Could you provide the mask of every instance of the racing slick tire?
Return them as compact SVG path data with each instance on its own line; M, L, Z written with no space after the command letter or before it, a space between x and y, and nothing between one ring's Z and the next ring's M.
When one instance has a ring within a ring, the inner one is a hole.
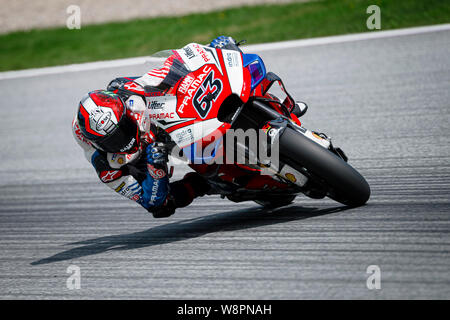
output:
M323 184L327 185L327 196L343 204L354 207L364 205L368 200L370 196L370 189L369 185L362 175L340 157L290 127L286 127L279 137L280 159L301 172L304 168L313 179L318 179Z

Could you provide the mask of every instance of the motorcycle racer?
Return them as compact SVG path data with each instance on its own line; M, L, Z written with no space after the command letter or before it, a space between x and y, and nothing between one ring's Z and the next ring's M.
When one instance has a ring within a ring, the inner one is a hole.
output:
M168 155L163 143L158 141L157 128L147 122L143 115L146 108L144 97L144 87L153 87L161 89L169 89L175 80L171 70L176 62L176 56L172 55L164 63L161 69L153 69L139 78L133 79L123 78L111 83L106 90L99 90L91 91L81 99L76 115L72 123L72 130L76 141L84 151L85 157L94 167L100 180L110 188L125 197L136 202L153 214L155 218L167 217L173 214L176 208L184 207L190 204L194 198L205 195L211 187L198 173L190 172L181 180L169 183ZM210 46L216 48L225 48L231 50L240 50L232 37L221 36L211 41Z

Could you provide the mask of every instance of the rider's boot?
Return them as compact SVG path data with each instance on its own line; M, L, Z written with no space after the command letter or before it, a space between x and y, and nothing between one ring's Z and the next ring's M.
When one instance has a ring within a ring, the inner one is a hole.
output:
M291 112L292 113L299 118L299 117L303 116L306 112L308 108L307 104L303 102L297 101L294 106Z
M183 179L177 181L170 184L170 193L174 200L175 204L177 208L185 207L191 203L195 198L203 196L209 191L211 187L207 181L199 174L195 172L190 172L185 175Z
M211 188L207 181L200 175L194 172L190 172L185 175L183 179L170 183L170 192L163 206L151 210L151 212L155 218L161 218L168 217L175 213L176 209L188 206L197 197L204 196Z

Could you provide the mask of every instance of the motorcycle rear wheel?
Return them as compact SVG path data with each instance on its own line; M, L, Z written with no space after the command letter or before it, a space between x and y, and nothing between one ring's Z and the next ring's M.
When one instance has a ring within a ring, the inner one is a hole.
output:
M343 204L354 207L364 205L368 200L370 196L370 187L364 177L351 166L342 159L327 149L312 141L299 132L298 132L288 126L281 135L279 139L280 147L280 160L285 162L299 171L305 168L312 178L318 179L328 187L327 196Z

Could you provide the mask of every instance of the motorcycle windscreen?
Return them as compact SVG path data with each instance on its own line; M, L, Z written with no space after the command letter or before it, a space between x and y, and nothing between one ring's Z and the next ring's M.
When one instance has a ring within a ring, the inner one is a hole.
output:
M166 49L168 50L164 50L156 52L150 55L150 57L155 58L167 58L171 56L174 52L177 49Z
M251 77L251 90L254 90L258 84L260 84L263 79L264 79L266 75L266 71L265 66L262 60L258 55L254 54L244 54L243 57L243 63L245 68L246 66L250 73Z

